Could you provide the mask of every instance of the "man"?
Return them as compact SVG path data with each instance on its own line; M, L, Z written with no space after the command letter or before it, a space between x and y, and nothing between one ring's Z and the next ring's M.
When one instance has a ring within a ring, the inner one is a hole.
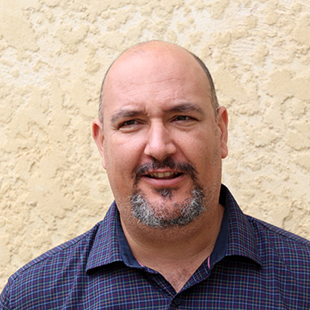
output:
M105 77L101 92L99 120L93 121L93 136L100 152L115 199L104 220L87 233L48 252L28 264L11 277L1 296L1 309L310 309L310 242L285 231L244 215L225 186L221 184L221 160L227 156L227 126L228 120L226 108L218 106L213 83L208 71L198 58L184 49L172 44L157 41L140 44L126 51L112 64Z

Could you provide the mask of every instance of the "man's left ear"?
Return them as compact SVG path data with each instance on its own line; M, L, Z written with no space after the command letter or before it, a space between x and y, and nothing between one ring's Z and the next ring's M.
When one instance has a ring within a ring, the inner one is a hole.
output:
M228 118L227 109L223 106L222 106L218 109L217 116L217 123L219 131L221 143L221 154L222 158L226 158L228 154L228 149L227 145L228 137Z

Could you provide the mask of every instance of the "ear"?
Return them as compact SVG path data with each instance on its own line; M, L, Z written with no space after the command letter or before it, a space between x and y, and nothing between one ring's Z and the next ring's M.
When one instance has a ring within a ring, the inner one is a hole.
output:
M228 154L228 149L227 145L228 137L228 116L226 108L223 106L222 106L218 109L217 118L217 123L219 131L221 144L221 150L222 158L226 158Z
M102 159L102 164L104 169L106 169L104 152L104 148L103 144L104 140L104 135L102 125L99 119L95 119L92 123L92 135L95 142L101 155Z

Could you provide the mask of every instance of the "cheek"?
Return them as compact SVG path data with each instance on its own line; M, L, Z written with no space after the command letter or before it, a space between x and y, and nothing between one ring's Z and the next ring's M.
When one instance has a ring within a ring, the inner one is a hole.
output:
M193 161L201 161L202 158L206 156L206 155L209 151L208 143L205 142L208 140L206 133L199 132L198 133L194 133L187 135L180 135L176 138L177 144L178 149L183 153L188 160Z
M128 178L129 174L131 178L132 173L135 168L139 163L141 156L141 146L134 141L136 140L129 137L125 137L124 139L110 139L105 146L106 169L108 173L110 173L112 177L117 178Z
M192 136L188 144L183 143L183 152L186 158L192 163L199 174L210 174L214 170L216 170L221 160L221 149L220 144L217 139L213 136L209 136L205 133L200 133L200 134Z

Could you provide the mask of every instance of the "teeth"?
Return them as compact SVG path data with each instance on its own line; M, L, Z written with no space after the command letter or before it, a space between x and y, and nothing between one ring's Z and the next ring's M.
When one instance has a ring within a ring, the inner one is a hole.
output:
M176 175L176 173L172 172L166 172L162 173L151 173L150 176L154 178L166 178Z

